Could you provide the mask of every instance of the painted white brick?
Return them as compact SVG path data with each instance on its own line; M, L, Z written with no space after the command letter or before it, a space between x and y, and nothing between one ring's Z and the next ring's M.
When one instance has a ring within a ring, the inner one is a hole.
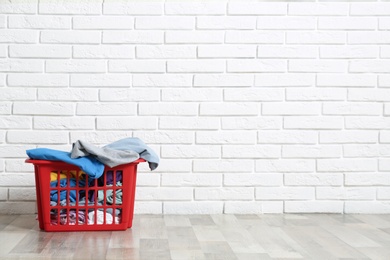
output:
M253 75L247 74L210 74L206 75L195 75L194 78L194 86L199 87L249 87L253 85L254 77Z
M377 160L379 161L379 171L389 171L390 169L390 159L381 159Z
M343 158L345 159L318 159L317 162L317 170L320 172L359 172L376 171L377 169L377 160L373 159L347 159Z
M384 17L382 18L383 17L379 18L379 29L384 30L390 29L390 24L389 26L390 21L390 17Z
M13 0L9 1L6 1L8 2L2 1L0 4L0 13L9 14L25 13L26 14L33 14L37 13L37 6L38 1L37 0L25 2L21 1Z
M10 117L11 116L0 116L0 129L27 129L31 128L32 124L32 121L30 117L26 117L18 116L19 117L14 116Z
M200 106L200 110L199 114L202 115L220 115L224 116L229 115L258 115L259 113L259 108L257 103L247 102L234 102L230 103L224 102L226 103L214 102L210 102L208 103L201 103Z
M344 144L353 143L376 143L378 139L378 132L376 131L366 131L352 130L348 130L346 131L324 131L320 132L320 143L340 143Z
M303 59L299 59L301 60L290 60L288 65L289 71L294 72L338 72L342 73L347 71L348 64L347 61L327 60L304 59Z
M202 130L218 130L220 125L220 120L213 117L178 117L174 116L174 117L170 116L164 117L166 116L161 116L159 119L159 129L171 129Z
M390 143L390 131L381 131L380 134L380 143Z
M179 29L177 30L184 29L194 29L195 27L195 19L194 17L172 16L166 16L150 17L146 16L144 17L136 17L135 24L135 28L138 29L155 29L170 30Z
M343 128L344 122L343 118L341 117L335 117L329 116L325 117L307 116L303 117L295 116L284 117L284 128L289 129L339 129Z
M0 45L0 58L6 58L7 56L7 51L8 53L7 46L8 45Z
M97 131L99 132L93 131L71 131L70 134L70 143L76 142L78 140L84 140L89 142L90 143L98 145L99 144L103 144L105 145L123 138L129 137L133 134L129 131Z
M41 38L40 38L42 43L48 43L71 44L96 44L100 43L100 35L101 33L97 31L87 31L89 32L83 31L58 31L46 30L41 32Z
M348 102L329 102L324 104L323 105L323 114L326 115L378 115L382 114L383 107L382 104L376 103L364 103L352 102L354 103Z
M134 18L132 17L120 16L94 16L88 17L84 16L82 17L74 17L73 20L73 29L86 29L90 30L97 29L111 29L115 30L120 29L133 29L134 27Z
M284 97L284 92L282 89L268 88L252 88L248 89L225 89L224 92L224 100L231 101L282 101Z
M27 87L67 87L69 84L69 79L67 75L55 74L30 74L19 73L17 74L9 74L7 80L8 86Z
M377 19L373 17L358 17L360 18L354 17L321 17L319 18L318 19L318 29L343 30L375 30L377 27Z
M102 42L105 43L111 44L120 43L122 44L127 43L136 44L134 43L143 44L148 43L152 44L163 43L164 33L161 31L130 31L126 30L120 31L122 30L113 31L105 30L107 31L103 31Z
M224 183L222 183L226 186L249 186L247 187L254 186L279 186L283 185L283 174L279 173L256 173L252 174L232 173L234 174L226 173L228 174L224 174Z
M287 173L289 174L285 174L285 178L284 179L285 185L298 186L341 186L343 183L343 174L337 173L317 173L313 174L299 173Z
M379 199L383 199L387 200L390 199L390 188L386 187L387 188L381 187L378 188L377 198Z
M287 3L257 2L247 2L243 3L237 2L229 2L228 7L228 14L233 15L239 14L254 15L283 15L287 14Z
M225 188L195 188L194 192L195 200L205 200L209 201L216 200L253 200L254 198L254 188L244 187L246 188L227 188L223 187Z
M14 201L10 202L0 202L0 209L3 214L29 214L36 213L36 202L17 202Z
M301 103L296 102L290 103L277 102L274 102L270 103L266 103L262 104L262 114L265 115L319 115L321 110L321 108L320 104L312 103Z
M6 115L10 115L12 111L12 103L10 102L6 102L8 103L2 102L4 103L0 104L0 114Z
M377 173L346 173L345 176L345 185L354 186L377 186L390 185L390 175L387 173L379 173L375 172Z
M346 187L317 187L316 190L316 198L318 199L337 200L375 200L376 196L376 189L374 188L366 188Z
M138 109L140 115L174 115L197 115L198 113L198 104L192 103L181 103L175 102L177 103L140 103Z
M390 32L371 32L367 31L369 32L348 32L348 44L386 44L390 43Z
M17 59L18 60L12 59L1 59L0 62L0 72L43 72L43 65L44 65L42 60L32 60L24 59L26 60L20 59L21 60Z
M0 143L5 143L6 131L0 131Z
M55 1L55 3L45 2L40 2L39 5L39 13L42 14L100 14L102 8L100 3L93 1L89 1L73 3L59 1Z
M26 172L31 172L31 166L26 163L24 159L16 159L18 160L12 159L8 159L10 160L6 160L5 165L5 170L8 172L13 172L17 173ZM35 197L35 192L34 195Z
M137 189L136 196L135 200L162 200L166 201L173 200L192 200L193 194L192 196L193 190L192 188L176 188L178 187L173 188L159 187L161 188L157 189L153 187L138 187Z
M64 144L68 143L68 138L69 140L68 134L67 132L51 131L15 131L11 130L13 131L8 131L7 136L7 142L9 143L24 144Z
M383 58L390 58L390 46L381 46L381 50L380 57Z
M257 200L313 200L315 197L315 188L313 187L262 187L260 188L256 188L256 193L255 195Z
M173 59L196 58L196 46L178 45L169 45L155 46L141 45L136 47L136 52L137 58L154 59Z
M341 59L350 58L376 58L378 55L378 46L361 46L357 45L347 46L333 46L331 45L327 46L323 45L325 46L320 46L320 57L323 58L337 58Z
M284 212L287 213L343 213L344 209L344 202L340 201L286 201L284 205L285 205L285 209Z
M165 173L167 174L162 174L162 178L161 185L164 186L174 186L185 187L189 186L191 187L196 186L194 187L211 186L221 186L222 182L222 174L191 174L169 173Z
M137 75L133 75L133 86L136 87L188 87L192 86L192 75L170 74L157 75L147 74L141 74Z
M161 73L165 72L165 62L163 61L159 61L139 60L111 60L113 61L109 61L109 65L108 67L109 72L118 72L143 73L147 73L145 72L154 73Z
M0 100L3 101L11 100L15 101L22 100L35 100L35 96L36 91L35 89L25 88L20 88L14 87L12 88L0 88Z
M6 16L4 15L0 15L0 28L5 28L7 24Z
M41 102L37 103L29 102L15 102L13 108L13 114L18 115L18 114L23 115L73 115L74 113L74 105L70 103L54 102Z
M223 212L223 202L217 202L219 201L211 202L207 201L203 201L201 202L164 202L163 206L163 210L164 214L181 214L185 215L204 214L222 214Z
M6 76L5 74L0 74L0 85L1 87L5 86ZM0 94L0 100L2 96ZM0 91L2 91L1 89Z
M271 129L281 129L282 125L282 118L278 117L222 117L221 119L222 129L229 130L250 130Z
M95 58L93 59L104 58L118 59L135 58L135 46L108 45L89 45L83 46L79 45L77 46L73 46L73 57L76 58Z
M0 201L4 201L8 200L8 188L0 188Z
M225 214L262 214L266 213L275 214L279 214L283 213L283 202L281 201L257 202L245 202L247 201L239 202L231 202L227 201L229 202L225 202L225 206L224 211Z
M350 61L350 66L349 68L350 72L367 72L390 73L390 61L384 60L352 60L354 61Z
M172 15L220 15L226 13L226 3L220 2L165 2L165 14Z
M71 18L62 16L9 16L8 23L8 28L27 29L71 29Z
M151 186L156 187L160 186L160 174L154 174L149 172L147 173L141 173L137 174L137 186Z
M136 113L136 104L122 103L79 103L77 104L76 113L78 115L135 115Z
M34 30L11 29L10 29L6 29L8 30L0 30L0 43L37 43L39 38L39 32Z
M306 46L294 45L290 46L286 45L261 45L259 46L258 47L258 57L263 58L295 58L293 59L300 58L314 58L318 57L319 50L319 46Z
M157 89L126 89L124 88L120 89L112 88L109 88L105 89L101 89L99 95L100 102L101 101L155 101L159 101L160 99L160 91Z
M181 173L190 172L192 167L192 161L188 159L180 159L174 158L176 159L164 159L164 163L158 165L160 166L154 171L156 172L160 172L164 173L169 172L175 173L173 172ZM148 171L150 171L149 168Z
M99 117L98 116L96 126L97 124L97 129L102 130L108 130L112 129L117 130L126 130L130 129L135 130L153 130L157 128L157 118L151 117L131 117L127 116L117 117L113 116L115 117Z
M134 208L134 214L161 214L163 213L163 209L162 202L140 201L135 201Z
M284 34L283 32L273 31L245 31L233 30L231 31L226 31L225 42L228 43L243 43L260 44L264 43L265 44L269 44L273 43L276 44L280 44L284 43Z
M135 131L134 133L134 137L138 137L144 141L145 143L152 144L192 144L194 141L194 133L187 131L142 131L144 132L139 131Z
M349 7L348 3L334 3L336 2L329 3L319 2L313 3L291 2L288 6L288 14L291 15L299 15L318 16L331 15L335 16L337 15L341 15L343 16L348 15Z
M9 56L13 58L69 58L72 56L71 51L71 46L51 45L25 45L19 44L21 45L9 45Z
M224 29L233 30L238 29L236 30L245 29L255 29L256 25L256 17L248 16L209 16L205 17L197 17L197 29Z
M340 158L342 154L342 151L341 146L334 146L330 145L326 146L316 146L310 145L312 146L304 145L286 145L282 147L282 157L287 158Z
M348 145L344 145L343 148L344 153L344 157L389 157L390 155L390 145L386 145L380 144L381 145L373 144L365 144L361 145L350 144Z
M268 87L298 87L313 86L315 83L315 75L310 73L287 73L283 74L272 73L268 74L259 74L255 75L255 86Z
M366 16L369 15L390 15L390 4L388 3L352 3L350 9L350 14L353 15L362 15Z
M95 119L92 117L46 117L36 116L35 118L34 116L34 121L33 125L34 129L61 130L75 130L73 129L82 130L94 130L95 124Z
M286 43L291 44L345 44L346 42L347 37L346 32L330 31L303 31L301 32L286 32Z
M345 123L347 129L376 129L380 130L385 129L390 129L390 118L386 117L376 117L360 116L358 117L347 117Z
M131 84L132 76L127 74L120 74L122 75L114 74L74 74L76 75L71 75L70 79L70 83L72 87L127 87L131 86Z
M315 160L305 159L284 159L280 160L274 159L263 159L259 160L256 160L256 172L311 172L315 171Z
M390 115L390 105L389 104L385 104L384 113L384 115Z
M211 89L213 88L208 89L202 88L204 89L182 89L178 88L176 89L164 89L161 91L162 97L162 101L222 101L222 98L223 94L222 89Z
M363 202L357 201L346 201L345 203L345 207L344 212L347 214L389 214L390 212L390 203L386 201L361 201Z
M302 143L307 144L315 144L317 141L318 137L318 133L315 131L294 131L296 130L283 131L277 130L279 131L264 130L266 131L258 131L258 135L257 142L261 144L267 143L278 144L298 144Z
M242 59L234 59L236 60L231 60L227 61L227 72L257 72L261 73L266 72L285 72L287 69L287 61L283 60L269 59L254 60Z
M288 17L284 16L280 17L276 16L261 16L257 18L257 29L266 29L287 30L291 30L308 29L315 30L317 21L316 17L303 17L295 16Z
M293 89L286 89L286 100L291 101L341 101L346 99L347 94L347 90L345 89L339 89L329 88L325 89L321 88L295 88Z
M377 82L376 77L375 75L365 74L335 74L319 73L321 74L317 74L317 86L324 87L375 87Z
M220 158L221 152L221 150L219 146L197 145L177 145L173 146L172 145L168 146L162 146L161 152L161 156L164 158Z
M187 43L194 44L199 43L197 44L206 43L223 43L224 41L224 32L222 31L167 31L165 34L165 42L168 43L174 43L178 44Z
M225 172L231 173L232 172L252 172L254 167L253 166L253 161L251 160L247 160L239 159L241 160L231 159L223 159L219 160L213 159L197 159L193 161L193 172L214 172L218 173Z
M183 60L167 61L167 72L180 73L185 73L190 72L194 73L211 72L224 72L225 70L225 61L221 60L205 59L206 60L201 59L203 60ZM155 62L157 61L152 61Z
M48 88L46 89L38 89L38 100L51 101L97 101L98 99L98 93L96 89L72 88Z
M378 84L379 87L390 87L390 75L386 74L382 75L379 75Z
M108 14L131 15L161 15L163 12L163 7L164 3L158 1L136 2L131 2L123 1L125 2L115 1L108 2L103 2L103 14Z
M9 191L9 200L12 201L26 201L24 200L31 201L35 201L36 199L36 192L35 188L21 188L23 189L15 188L10 188Z
M196 143L201 144L254 144L256 139L256 135L255 132L233 131L204 131L200 132L200 131L196 133Z
M46 72L75 73L92 73L96 72L97 73L106 71L106 62L102 60L97 61L93 60L47 60L46 63Z
M204 45L198 47L198 57L205 58L248 58L255 57L256 55L256 46L250 45L224 45L220 46L216 45Z
M226 146L222 146L222 158L279 158L281 154L281 150L280 146L267 146L261 145L263 146L243 145L224 145Z

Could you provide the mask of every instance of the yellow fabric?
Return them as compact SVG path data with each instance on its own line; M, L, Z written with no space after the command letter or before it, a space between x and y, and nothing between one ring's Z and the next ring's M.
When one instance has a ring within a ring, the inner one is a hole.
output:
M76 178L77 174L78 174L80 180L83 180L85 177L85 172L81 171L77 172L73 170L74 171L69 171L69 176L71 178ZM50 175L50 176L51 181L57 181L58 179L58 173L56 171L52 171ZM68 172L68 171L64 170L60 172L60 180L63 179L67 178Z

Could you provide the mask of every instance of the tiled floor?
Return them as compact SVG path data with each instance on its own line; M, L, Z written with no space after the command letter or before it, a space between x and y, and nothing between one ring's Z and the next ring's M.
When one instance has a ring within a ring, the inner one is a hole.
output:
M134 220L132 229L126 231L104 232L60 232L52 233L40 231L34 215L0 215L0 259L156 259L160 260L169 259L289 259L390 259L390 215L344 215L322 214L294 214L278 215L261 215L136 215Z

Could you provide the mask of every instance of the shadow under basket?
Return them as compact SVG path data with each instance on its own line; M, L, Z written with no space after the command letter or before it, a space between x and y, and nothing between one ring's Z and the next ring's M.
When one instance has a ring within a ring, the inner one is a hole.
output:
M27 159L25 163L30 163L34 164L39 228L47 232L58 231L104 231L125 230L132 227L136 183L137 167L140 162L146 162L142 159L126 164L111 168L106 165L103 174L99 179L91 179L88 175L81 171L79 167L60 161L52 161Z

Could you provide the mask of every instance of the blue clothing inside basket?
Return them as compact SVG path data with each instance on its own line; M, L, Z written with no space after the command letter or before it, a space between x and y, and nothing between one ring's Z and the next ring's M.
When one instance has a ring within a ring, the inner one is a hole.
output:
M58 161L62 161L77 166L89 176L90 178L95 179L101 177L104 171L104 164L100 162L96 159L94 157L88 156L77 158L71 158L70 153L62 151L46 148L38 148L32 149L26 151L27 155L32 159L43 160Z
M76 190L70 190L69 193L69 201L72 202L76 202L76 197L77 195ZM58 194L57 190L52 190L51 189L50 194L51 201L53 201L57 202L58 200ZM65 200L67 200L67 190L62 190L61 188L60 193L60 201ZM76 187L77 185L77 180L73 178L72 178L70 179L69 180L69 187ZM67 187L68 181L67 179L62 179L61 181L60 179L59 187ZM50 184L51 187L57 187L58 181L52 181ZM85 185L85 181L83 181L79 180L79 187L84 187Z

